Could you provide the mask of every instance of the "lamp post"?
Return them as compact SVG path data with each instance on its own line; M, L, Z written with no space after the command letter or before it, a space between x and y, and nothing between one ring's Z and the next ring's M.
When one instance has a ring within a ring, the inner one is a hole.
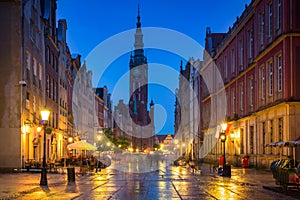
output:
M64 164L64 168L66 168L66 163L69 156L69 152L68 145L72 143L73 143L73 137L72 136L68 136L65 140L66 141L65 152ZM70 163L69 164L70 166Z
M98 139L98 144L99 158L99 162L100 160L100 141L101 141L103 136L103 132L102 128L99 128L98 130L97 141Z
M225 150L225 146L226 136L225 132L221 132L220 134L220 138L223 146L223 171L224 171L226 163Z
M226 177L231 177L231 169L230 165L226 165L226 154L225 149L226 135L225 130L226 132L227 125L228 124L224 123L221 125L222 129L220 135L220 139L223 145L223 176Z
M42 120L44 127L44 132L43 137L44 135L43 144L43 161L41 173L40 185L43 186L47 186L47 176L46 159L46 127L49 117L50 111L45 109L41 111L41 114Z

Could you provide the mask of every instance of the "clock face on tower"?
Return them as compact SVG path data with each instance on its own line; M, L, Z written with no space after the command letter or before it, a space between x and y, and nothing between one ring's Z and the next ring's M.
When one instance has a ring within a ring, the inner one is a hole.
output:
M132 69L132 74L135 76L140 76L141 74L141 69L137 68L133 68L135 69Z

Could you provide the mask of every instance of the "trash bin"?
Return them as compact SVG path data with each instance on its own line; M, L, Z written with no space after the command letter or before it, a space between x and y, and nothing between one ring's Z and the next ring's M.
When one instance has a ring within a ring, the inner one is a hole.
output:
M231 175L231 165L224 165L223 173L223 177L229 177L230 179Z
M69 167L67 168L68 182L75 182L75 168L73 167Z
M242 167L244 168L248 168L248 156L243 156L242 161Z

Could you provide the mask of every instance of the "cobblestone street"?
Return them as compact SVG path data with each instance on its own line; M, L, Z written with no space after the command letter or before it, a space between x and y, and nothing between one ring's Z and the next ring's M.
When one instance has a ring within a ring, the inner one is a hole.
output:
M295 199L299 198L299 192L291 188L285 193L275 184L271 172L252 169L232 168L232 179L219 177L215 172L211 172L208 165L203 165L201 173L193 174L187 169L182 167L168 166L161 164L158 170L147 173L127 173L118 171L108 168L97 174L92 173L84 175L76 175L76 179L75 183L68 183L67 178L67 174L48 174L48 187L39 187L40 173L26 173L0 174L0 199L126 199L152 199L221 199L282 199Z

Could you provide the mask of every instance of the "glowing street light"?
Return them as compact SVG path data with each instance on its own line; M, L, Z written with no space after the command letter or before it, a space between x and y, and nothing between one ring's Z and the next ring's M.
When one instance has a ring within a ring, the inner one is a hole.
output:
M226 162L226 157L225 146L226 138L226 134L225 132L227 128L227 124L226 123L222 123L224 124L221 124L221 128L220 139L223 145L223 176L226 177L231 177L231 168L229 164L227 167Z
M44 130L43 149L43 164L41 174L40 185L43 186L47 186L47 176L46 159L46 126L49 119L50 111L46 109L42 110L41 109L41 114L42 122L44 126Z

